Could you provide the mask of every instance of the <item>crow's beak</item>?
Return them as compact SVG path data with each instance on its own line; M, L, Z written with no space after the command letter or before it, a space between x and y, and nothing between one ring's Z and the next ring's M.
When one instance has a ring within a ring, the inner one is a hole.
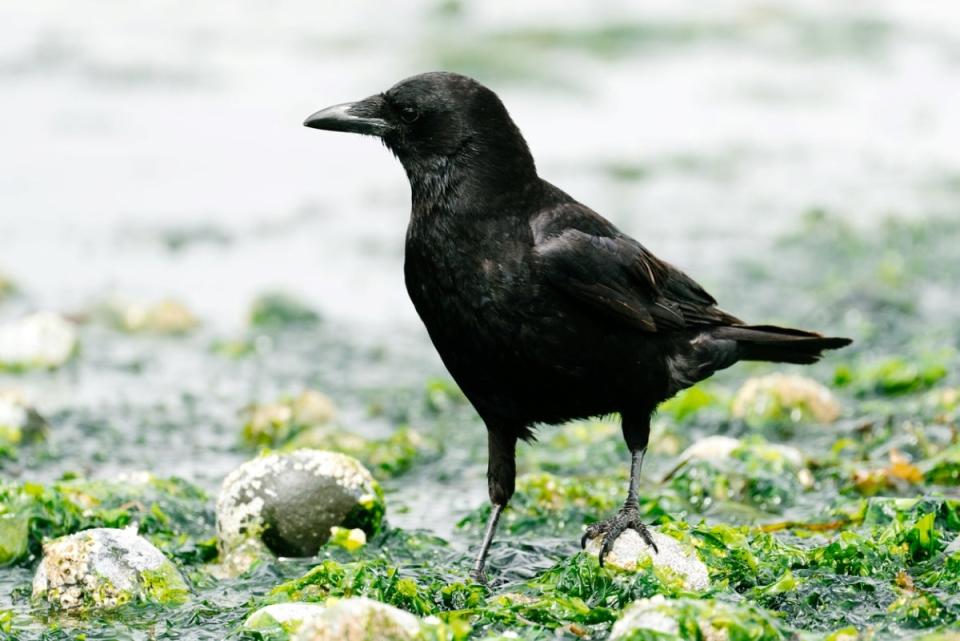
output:
M390 125L382 116L384 103L382 96L376 95L358 102L338 104L316 112L310 116L304 121L304 125L311 128L381 136L390 129Z

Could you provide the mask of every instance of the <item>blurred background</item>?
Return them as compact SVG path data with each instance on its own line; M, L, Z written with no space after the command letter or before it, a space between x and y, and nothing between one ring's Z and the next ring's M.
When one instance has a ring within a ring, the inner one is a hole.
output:
M416 418L409 409L429 378L446 376L404 292L401 258L410 197L403 169L377 141L304 129L302 119L323 106L369 96L412 74L441 69L472 75L498 92L526 136L543 176L602 213L659 255L688 271L738 316L856 336L859 349L893 353L917 338L928 341L910 353L956 344L956 240L960 183L960 12L947 3L774 1L568 2L450 2L339 3L298 0L203 2L92 0L5 0L0 6L0 273L20 292L0 307L4 322L45 308L87 322L109 300L179 301L201 325L188 339L128 336L92 322L80 327L81 357L65 369L11 374L0 382L20 388L56 424L45 453L3 465L8 476L45 480L69 471L99 474L147 468L159 475L178 474L211 489L249 452L237 449L238 408L312 385L332 395L340 407L340 423L359 434L382 435ZM484 503L482 427L470 425L474 453L447 462L428 482L401 484L391 517L402 525L425 523L431 511L461 513ZM265 291L289 291L323 319L320 329L277 335L250 328L250 301Z
M916 217L954 211L960 173L960 12L943 3L788 1L659 2L573 1L558 11L554 3L447 2L341 3L298 0L223 2L83 0L8 0L0 5L0 226L2 271L27 289L37 307L79 308L112 293L177 297L218 328L235 327L252 295L266 287L292 288L330 317L375 331L422 333L401 283L402 246L410 196L400 165L374 140L304 130L300 122L317 108L375 93L414 73L439 69L471 74L499 93L534 150L542 175L607 216L658 253L710 284L712 272L731 267L730 256L764 250L766 240L795 225L810 209L825 209L859 225L874 225L885 216Z

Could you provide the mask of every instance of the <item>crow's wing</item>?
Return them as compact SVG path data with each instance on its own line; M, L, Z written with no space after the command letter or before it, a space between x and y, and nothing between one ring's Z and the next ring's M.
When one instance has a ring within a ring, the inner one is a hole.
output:
M534 249L546 279L549 283L578 301L621 322L647 332L663 332L708 325L739 324L739 320L717 308L715 299L687 275L653 255L638 242L616 230L609 222L585 207L568 206L562 211L544 212L531 223L535 242Z

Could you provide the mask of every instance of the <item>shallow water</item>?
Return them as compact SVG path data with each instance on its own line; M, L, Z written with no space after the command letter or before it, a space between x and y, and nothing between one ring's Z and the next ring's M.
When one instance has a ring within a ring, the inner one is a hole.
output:
M54 425L49 443L2 464L5 478L49 483L68 471L103 479L134 470L180 476L214 493L227 472L252 454L239 446L240 408L309 386L335 398L342 427L374 438L406 423L449 444L440 457L386 482L391 526L428 530L451 541L451 564L464 566L478 532L455 524L485 504L483 428L468 407L429 410L424 381L446 376L405 295L400 268L409 189L395 160L373 141L304 130L299 122L318 107L368 95L420 70L444 68L471 73L497 89L526 135L543 174L693 275L740 317L816 328L859 338L856 348L806 373L829 383L838 364L896 355L918 362L946 347L950 374L937 385L956 384L958 241L960 131L952 106L960 103L960 13L891 3L843 6L833 3L649 3L641 10L624 3L577 3L559 15L545 3L525 3L507 15L488 5L460 3L322 6L301 0L237 5L158 2L140 6L68 1L0 5L0 239L0 272L16 281L23 295L0 305L3 320L39 308L83 315L113 294L146 300L173 295L200 315L204 327L184 339L125 335L95 322L82 326L80 357L61 371L0 376L0 386L22 388ZM202 593L214 603L182 612L164 635L218 638L248 612L253 597L310 566L299 562ZM494 549L493 566L510 583L571 554L581 524L573 520L518 529ZM295 292L325 317L320 327L269 334L245 329L245 312L256 293L277 288ZM903 421L906 409L871 406L875 398L846 389L844 431L867 419ZM247 336L260 347L253 356L233 360L210 352L213 341ZM810 519L836 486L802 496L785 518ZM811 456L827 451L836 437L799 433L789 439ZM726 416L681 424L683 438L728 428ZM146 637L144 625L103 624L103 638ZM742 367L719 376L719 388L732 391L751 373L769 369ZM668 451L648 456L649 479L657 479L676 462ZM623 455L611 444L610 464L570 461L581 475L608 470ZM30 571L0 569L0 585L22 588ZM30 604L17 591L2 601L26 618ZM706 515L720 522L743 521L733 509ZM524 471L546 469L550 461L530 459Z

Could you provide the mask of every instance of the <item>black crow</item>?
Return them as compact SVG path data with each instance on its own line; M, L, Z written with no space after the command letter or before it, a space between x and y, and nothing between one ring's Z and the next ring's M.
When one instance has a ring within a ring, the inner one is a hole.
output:
M767 325L749 325L718 308L715 299L686 274L658 258L597 213L540 177L526 142L496 94L473 79L452 73L436 72L414 76L359 102L340 104L314 113L303 123L308 127L378 136L402 163L411 185L412 210L407 231L404 270L407 290L442 360L485 423L488 434L488 486L492 510L473 572L482 581L485 559L501 513L515 491L515 447L518 440L533 440L532 426L619 412L624 438L631 454L630 481L624 506L614 517L587 527L584 538L604 535L600 563L620 533L634 528L650 546L654 545L638 514L637 486L653 413L660 402L740 360L808 364L819 360L822 351L848 345L851 340Z

